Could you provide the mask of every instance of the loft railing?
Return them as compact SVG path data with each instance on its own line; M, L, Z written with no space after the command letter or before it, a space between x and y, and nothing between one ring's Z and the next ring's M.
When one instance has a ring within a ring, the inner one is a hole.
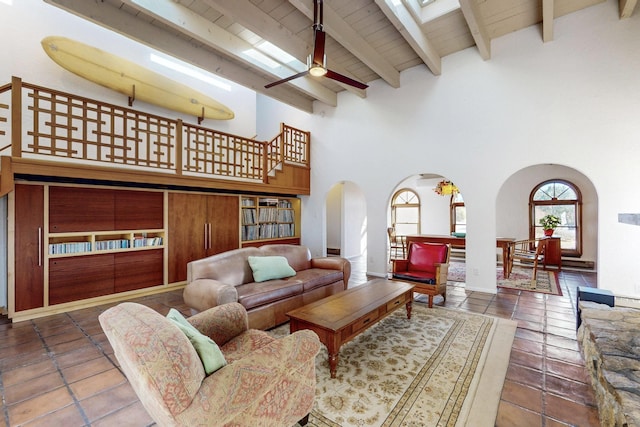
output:
M11 83L0 86L0 155L46 159L57 158L66 161L134 168L164 173L267 183L271 172L286 163L309 168L310 133L282 124L281 133L269 142L254 140L186 123L179 119L171 119L31 84L14 77Z

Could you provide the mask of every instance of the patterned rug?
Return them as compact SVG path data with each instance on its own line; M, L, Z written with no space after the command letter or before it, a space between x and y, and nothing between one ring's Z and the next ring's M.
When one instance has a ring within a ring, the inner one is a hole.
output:
M504 279L502 266L497 266L496 273L497 286L501 288L505 288L544 293L556 295L563 295L559 283L557 274L553 271L538 269L536 280L533 281L532 276L533 268L515 265L510 275L509 279ZM451 262L448 271L448 281L453 282L465 282L465 263L461 262Z
M516 322L439 307L428 309L424 304L416 302L413 306L412 319L406 319L406 310L399 309L340 348L336 379L330 379L326 348L323 346L316 360L317 387L315 404L307 426L336 427L361 426L453 426L467 419L474 419L473 426L494 425L496 415L516 327ZM288 334L287 324L270 331L277 336Z

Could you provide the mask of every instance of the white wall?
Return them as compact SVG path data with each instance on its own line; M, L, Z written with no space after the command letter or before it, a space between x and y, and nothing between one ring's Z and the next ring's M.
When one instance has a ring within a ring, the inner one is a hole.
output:
M496 203L501 188L512 175L532 165L559 164L575 170L593 184L592 216L597 216L597 254L599 287L612 290L620 295L640 296L640 271L636 267L640 244L640 228L616 222L618 212L640 212L640 173L637 168L640 132L640 13L624 20L618 18L617 0L609 0L605 3L554 20L554 42L543 43L538 25L492 41L492 59L483 61L474 47L443 58L442 76L434 76L424 67L416 67L401 73L401 88L393 89L381 81L372 82L365 100L344 92L340 94L337 109L318 103L306 126L313 134L312 193L303 205L303 221L310 221L323 210L324 195L336 180L351 180L363 190L367 202L368 238L368 272L380 274L385 272L386 234L378 231L386 229L389 199L396 185L408 176L427 172L442 175L456 183L463 191L468 215L467 262L468 267L467 284L468 289L495 292L495 238L498 233ZM301 116L290 108L265 98L258 102L258 126ZM313 248L323 247L319 234L305 228L303 242Z
M338 183L331 188L327 195L326 204L326 248L343 249L341 244L342 238L343 208L342 209L343 183Z
M192 87L228 106L235 114L235 119L226 121L206 119L202 122L202 126L250 138L256 135L255 115L256 107L256 92L225 80L233 88L229 92L196 79L184 75L151 62L149 58L150 53L163 54L145 46L39 0L14 0L11 6L0 1L0 27L4 36L0 40L2 59L0 63L0 86L11 82L11 76L20 77L23 81L127 107L129 102L126 96L98 85L75 75L59 66L48 57L41 46L41 40L45 37L55 35L74 39L117 55ZM197 118L136 101L132 108L170 118L180 118L189 123L197 124ZM273 138L278 131L266 137Z
M358 257L366 253L368 236L367 223L367 211L366 200L360 188L354 182L346 182L343 184L342 217L343 228L342 233L342 239L343 257L350 258Z

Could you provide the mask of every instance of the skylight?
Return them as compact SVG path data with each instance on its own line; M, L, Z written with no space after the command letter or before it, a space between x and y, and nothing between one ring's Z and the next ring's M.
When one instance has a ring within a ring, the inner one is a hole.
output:
M149 59L153 62L183 74L197 79L217 87L226 91L231 91L231 86L212 74L196 67L178 60L165 58L155 54L151 53Z
M243 53L255 60L268 67L274 69L280 67L281 65L264 54L260 52L255 49L250 49L243 51Z
M265 40L255 46L259 50L272 57L284 64L289 64L295 62L297 59L283 50L269 42Z

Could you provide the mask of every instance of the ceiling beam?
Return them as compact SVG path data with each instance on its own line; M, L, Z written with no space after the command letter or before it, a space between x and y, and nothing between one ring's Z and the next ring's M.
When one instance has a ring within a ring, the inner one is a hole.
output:
M100 1L96 2L83 0L44 0L46 2L134 40L192 64L260 93L264 94L301 110L313 113L313 101L303 95L285 88L267 91L263 86L271 81L257 75L222 56L197 47L183 39L176 37L151 24L143 22L130 14L110 5L109 3Z
M543 42L548 42L553 40L554 11L554 0L542 0L542 24Z
M460 6L466 21L470 29L475 42L481 56L485 61L491 58L491 40L488 34L487 28L478 6L476 0L459 0Z
M254 48L250 44L176 2L169 0L120 0L138 10L195 39L212 48L235 58L266 73L274 76L274 80L288 77L299 72L282 66L275 69L267 67L245 53ZM310 78L302 78L289 82L299 90L316 99L331 106L337 106L337 94Z
M431 43L404 4L401 3L396 5L393 0L374 0L385 15L392 23L416 53L428 67L434 75L441 75L441 57Z
M391 86L395 88L400 87L400 73L385 59L377 53L373 47L367 42L327 4L323 4L323 30L376 73L386 82ZM299 0L288 0L291 4L313 21L313 10L310 6L311 2Z
M305 62L308 55L312 53L314 47L294 34L279 22L253 4L250 0L203 0L204 3L266 40L270 42L299 60ZM361 97L366 97L366 92L348 85L333 81L349 91ZM357 78L345 70L340 67L332 67L333 71L357 80ZM311 24L309 25L309 35L312 35Z
M619 0L620 19L627 18L631 16L637 4L638 0Z

